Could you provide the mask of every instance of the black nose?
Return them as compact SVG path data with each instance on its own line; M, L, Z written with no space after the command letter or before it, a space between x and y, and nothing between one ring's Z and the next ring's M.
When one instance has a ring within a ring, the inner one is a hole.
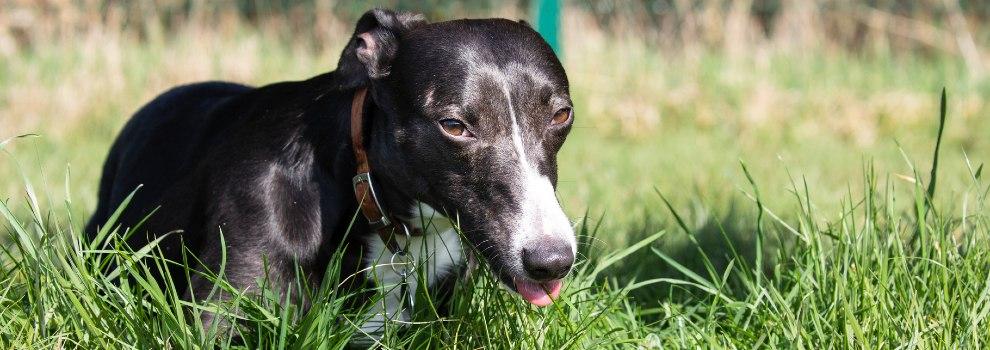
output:
M574 256L573 251L569 245L563 242L559 244L544 243L532 248L524 248L522 252L522 260L524 269L531 279L542 282L564 277L569 271L574 260Z

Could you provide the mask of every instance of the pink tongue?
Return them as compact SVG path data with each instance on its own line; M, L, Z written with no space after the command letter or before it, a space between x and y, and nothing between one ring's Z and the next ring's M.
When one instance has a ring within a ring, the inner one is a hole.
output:
M551 304L559 295L562 283L559 279L541 283L516 278L514 281L517 291L522 297L522 298L535 305L541 307Z

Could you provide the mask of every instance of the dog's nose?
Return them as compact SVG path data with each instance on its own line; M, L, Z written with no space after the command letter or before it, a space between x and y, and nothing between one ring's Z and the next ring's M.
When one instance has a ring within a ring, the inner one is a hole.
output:
M522 252L522 260L524 269L530 278L542 282L562 278L568 273L574 260L573 250L566 244L556 244L544 243L532 248L524 248Z

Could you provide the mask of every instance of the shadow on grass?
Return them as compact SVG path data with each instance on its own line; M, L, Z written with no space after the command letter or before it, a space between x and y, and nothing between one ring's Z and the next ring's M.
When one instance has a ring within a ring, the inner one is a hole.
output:
M756 206L737 196L728 200L728 204L714 207L693 204L689 210L682 212L676 207L677 215L655 207L642 218L639 223L614 230L615 234L622 235L630 242L638 242L658 232L665 231L665 235L647 249L641 249L623 259L604 273L603 277L623 286L650 280L692 280L687 274L692 273L711 281L721 281L727 284L723 290L745 291L732 284L740 283L737 278L723 278L729 270L743 268L751 271L755 265L760 267L763 276L772 277L775 257L786 256L786 249L794 240L777 233L784 231L777 222L764 222L764 240L758 238ZM655 308L666 302L684 302L706 298L707 293L691 286L666 282L658 282L645 287L630 290L628 295L633 302L645 310ZM595 255L602 244L594 239L589 240L597 242L585 248L585 255L594 260ZM685 219L684 227L680 226L675 216Z

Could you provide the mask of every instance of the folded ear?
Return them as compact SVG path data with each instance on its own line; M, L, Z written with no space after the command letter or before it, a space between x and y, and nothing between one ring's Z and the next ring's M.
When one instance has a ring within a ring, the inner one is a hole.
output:
M391 65L399 46L398 40L401 34L406 31L427 23L423 15L405 12L396 12L385 9L374 9L365 13L358 21L354 33L339 59L337 72L344 81L347 87L354 87L368 85L372 79L377 79L385 77L390 73Z

